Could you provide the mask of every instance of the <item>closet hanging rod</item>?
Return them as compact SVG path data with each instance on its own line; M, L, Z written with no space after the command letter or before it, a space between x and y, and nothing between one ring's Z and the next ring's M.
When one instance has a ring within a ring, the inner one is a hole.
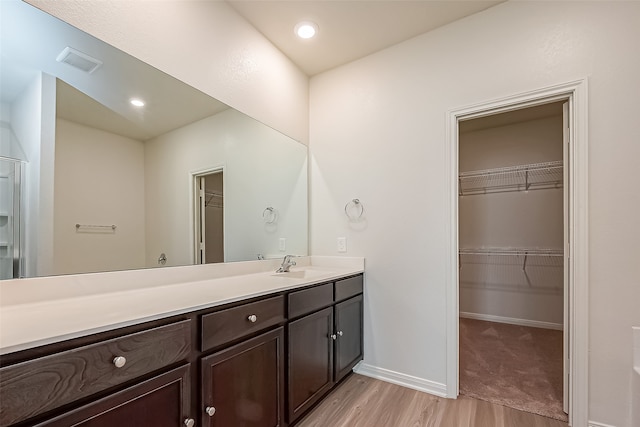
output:
M459 250L459 268L462 268L462 255L483 256L512 256L523 257L522 264L522 271L526 272L527 263L529 256L542 257L563 257L564 253L563 250L551 249L527 248L468 248Z

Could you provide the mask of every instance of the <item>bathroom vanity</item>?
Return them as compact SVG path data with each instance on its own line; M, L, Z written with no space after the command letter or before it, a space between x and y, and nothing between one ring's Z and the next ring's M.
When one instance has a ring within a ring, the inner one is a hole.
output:
M162 286L152 286L20 304L3 304L0 381L0 426L66 426L86 423L92 426L290 426L327 394L363 357L362 329L363 321L363 266L317 267L310 264L277 275L272 270ZM25 325L27 341L4 331L19 327L16 321L29 315L38 319ZM72 308L48 322L46 310L62 310L65 303ZM96 314L90 318L77 318L78 303ZM22 302L14 295L8 295L9 303ZM136 317L129 312L136 307L141 311ZM39 326L40 332L27 330Z

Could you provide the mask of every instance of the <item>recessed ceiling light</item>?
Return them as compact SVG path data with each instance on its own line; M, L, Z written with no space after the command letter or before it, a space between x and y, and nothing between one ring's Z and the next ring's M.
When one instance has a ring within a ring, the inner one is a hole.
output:
M299 37L304 39L308 39L313 37L317 34L318 30L318 26L312 22L306 21L298 23L295 27L295 34Z
M144 101L143 101L139 99L134 99L136 98L130 100L130 102L131 104L137 107L142 107L145 105Z

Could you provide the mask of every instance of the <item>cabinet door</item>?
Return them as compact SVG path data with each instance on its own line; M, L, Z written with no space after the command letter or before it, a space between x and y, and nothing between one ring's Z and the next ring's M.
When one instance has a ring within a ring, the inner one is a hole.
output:
M335 305L335 328L336 332L334 378L336 382L349 373L355 364L362 360L363 354L363 336L362 332L363 318L363 296L360 295Z
M189 365L185 365L122 390L97 401L88 404L42 423L37 426L58 427L78 426L87 427L137 427L141 426L170 427L183 426L187 424L189 403Z
M333 308L330 307L289 323L288 328L289 349L288 404L289 423L291 423L322 397L333 385L332 377L333 355Z
M202 426L221 427L274 427L283 425L284 401L284 329L280 327L275 330L263 334L202 359Z

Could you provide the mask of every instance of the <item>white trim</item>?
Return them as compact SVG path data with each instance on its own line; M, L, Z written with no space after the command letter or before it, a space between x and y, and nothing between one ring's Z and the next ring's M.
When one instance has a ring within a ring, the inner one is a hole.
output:
M458 394L458 330L459 326L458 249L458 121L567 99L570 103L572 130L572 142L569 148L570 198L569 202L571 227L569 269L569 305L570 339L569 352L571 359L570 402L569 424L578 427L588 425L588 322L589 318L588 231L588 138L587 79L583 79L478 104L447 112L445 165L448 178L446 200L449 212L445 231L449 237L447 242L445 267L447 272L446 279L446 396L455 399Z
M570 198L569 173L568 168L563 168L563 181L568 184L563 185L563 245L564 249L563 258L563 322L564 330L570 331L569 314L569 307L570 297L568 284L570 283L569 264L570 252L569 233L571 220L569 207L570 203ZM562 343L563 374L562 389L563 393L562 397L563 411L569 414L569 376L571 364L569 349L569 341L570 337L568 333L564 333ZM572 130L568 127L572 124L571 115L571 106L568 101L564 101L562 107L562 121L563 125L562 134L563 160L569 158L569 148L572 143Z
M365 363L362 363L354 367L354 372L359 374L412 389L442 397L446 397L446 385L421 378L386 369L373 366Z
M563 330L563 324L525 319L515 318L484 314L465 312L460 312L459 317L478 320L501 323L530 327L540 328L544 329Z
M573 135L573 142L569 148L571 161L570 170L573 194L570 193L570 219L573 223L570 245L571 249L569 267L570 280L569 287L571 309L569 313L571 326L570 357L572 357L570 390L572 396L570 401L571 409L569 424L573 426L587 425L589 410L588 392L589 388L589 288L588 182L588 104L587 79L575 82L570 111L572 115Z
M588 426L589 427L617 427L612 425L601 423L595 422L593 421L589 421Z

